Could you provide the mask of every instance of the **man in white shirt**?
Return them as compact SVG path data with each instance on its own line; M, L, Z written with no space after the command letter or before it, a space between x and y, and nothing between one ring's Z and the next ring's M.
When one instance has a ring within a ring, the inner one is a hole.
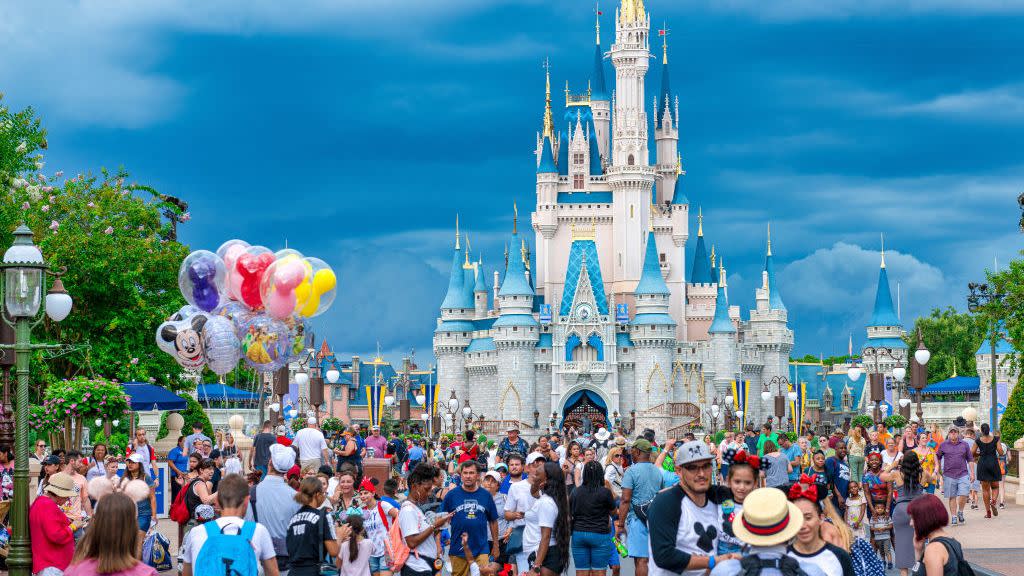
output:
M526 466L527 474L524 474L522 479L510 485L504 508L504 516L513 530L521 534L525 526L525 514L533 507L537 500L532 496L529 475L536 474L537 469L543 466L546 461L545 457L538 452L531 452L526 459ZM528 570L527 554L520 549L513 557L517 566L516 574Z
M221 517L213 522L216 530L231 534L243 530L245 523L243 519L248 507L249 495L248 483L242 476L232 474L224 477L219 484L217 494L221 510ZM275 557L274 547L269 533L263 525L257 523L250 542L257 562L261 566L264 576L280 576ZM181 576L193 576L193 566L199 561L205 561L201 556L202 549L207 540L207 530L203 524L189 531L182 546L181 556L184 563Z
M324 436L317 426L315 417L308 417L307 426L296 433L293 440L292 446L298 449L300 467L304 469L308 466L318 468L323 464L330 464L330 453Z

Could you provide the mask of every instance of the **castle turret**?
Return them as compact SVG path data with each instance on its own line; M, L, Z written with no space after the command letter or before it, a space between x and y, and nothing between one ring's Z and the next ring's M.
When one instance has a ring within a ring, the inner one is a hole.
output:
M668 403L672 398L672 362L676 340L675 331L676 323L668 313L670 292L662 276L659 260L659 253L653 228L648 231L642 276L635 289L636 314L631 324L631 339L636 349L636 376L641 392L638 409L650 409ZM667 430L669 413L666 406L664 411L651 414L645 413L644 425Z
M708 340L708 330L711 325L715 315L717 287L716 279L712 274L703 233L703 221L701 209L698 210L698 229L693 258L690 270L690 278L686 288L686 295L685 314L687 331L686 340L691 342Z
M512 387L521 401L521 412L517 417L524 421L531 421L534 404L534 359L540 334L539 324L532 314L534 293L527 277L526 262L526 251L517 229L517 215L513 221L513 231L510 243L511 251L507 259L506 270L498 295L500 315L493 324L492 335L497 352L497 378L491 383L471 392L473 406L492 406L495 398L499 398L506 387Z
M441 307L441 315L434 332L433 345L434 353L438 363L438 379L442 384L441 397L447 398L453 390L460 397L465 397L467 386L467 379L464 352L470 341L470 335L475 327L471 319L474 313L473 301L465 298L465 277L464 260L457 220L456 225L456 236L448 289Z
M761 286L755 292L756 308L750 312L749 326L745 334L745 342L753 344L763 360L763 368L760 375L761 382L769 382L776 377L789 377L789 358L794 342L793 332L788 328L788 314L776 287L769 225L766 254ZM774 389L771 397L767 402L758 397L751 396L750 405L751 416L755 416L755 402L760 406L758 417L774 413Z
M476 276L474 288L475 318L480 319L486 318L488 313L488 288L486 284L486 276L482 264L482 256L475 264L475 268Z
M894 307L888 279L883 240L880 259L880 268L875 300L871 318L866 330L867 338L862 350L862 363L867 373L874 373L877 365L878 373L885 375L890 374L896 365L903 366L907 355L907 346L902 338L905 333ZM866 401L862 399L858 405L866 405ZM870 386L864 386L864 390L869 391ZM892 399L896 400L898 396L894 395Z
M669 70L667 54L667 41L668 31L667 27L659 31L663 40L662 75L661 90L655 102L655 134L657 157L657 169L660 179L655 200L656 204L668 204L673 202L677 177L678 143L678 103L673 101L670 87Z

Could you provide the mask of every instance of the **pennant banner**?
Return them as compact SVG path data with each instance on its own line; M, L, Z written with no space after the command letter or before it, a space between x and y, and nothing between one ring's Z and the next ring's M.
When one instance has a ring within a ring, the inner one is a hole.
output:
M738 410L742 411L742 415L740 424L741 428L745 428L747 417L747 412L746 408L748 404L749 381L741 380L732 382L732 389L734 400L734 411Z
M379 426L382 418L382 411L384 404L384 398L388 388L379 380L375 380L371 385L366 386L367 396L367 405L371 426Z
M796 387L796 400L789 402L790 415L793 419L794 425L794 429L798 434L802 434L802 424L804 416L804 408L806 397L806 382L800 382ZM791 392L794 390L794 386L791 382L788 387Z
M435 382L424 385L425 407L424 407L432 419L437 413L437 395L439 384Z

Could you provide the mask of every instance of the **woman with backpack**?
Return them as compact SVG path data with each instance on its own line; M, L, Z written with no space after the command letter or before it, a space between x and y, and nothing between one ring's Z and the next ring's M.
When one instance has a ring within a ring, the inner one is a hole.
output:
M194 524L195 508L201 504L212 504L216 498L216 493L212 491L212 481L215 465L212 459L202 459L195 469L197 476L188 483L184 489L183 503L187 512L187 517L184 524L179 522L179 533L183 537L178 541L183 541L184 536Z
M945 506L939 498L926 493L909 504L907 512L913 520L915 550L920 560L912 572L912 576L941 576L963 574L973 573L964 559L961 544L943 530L950 520Z

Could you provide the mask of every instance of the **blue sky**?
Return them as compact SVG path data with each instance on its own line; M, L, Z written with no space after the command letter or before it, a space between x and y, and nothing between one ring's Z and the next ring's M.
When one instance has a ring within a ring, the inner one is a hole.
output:
M392 359L414 347L421 364L429 361L431 331L444 292L456 211L487 264L500 262L514 199L524 213L534 204L534 138L543 113L543 58L551 57L553 86L585 87L593 51L593 4L583 1L380 0L376 2L317 0L300 3L94 0L90 2L0 3L0 88L10 106L35 105L50 132L47 168L71 173L123 165L140 181L189 201L193 218L181 234L194 248L213 248L235 236L275 248L287 245L329 261L339 272L341 294L333 309L313 325L340 352L370 354L378 342ZM879 235L885 233L890 279L900 285L904 323L935 306L963 306L967 283L1020 250L1015 199L1024 176L1024 62L1018 57L1024 2L992 0L647 1L653 20L669 24L672 86L680 98L681 138L688 199L704 208L706 236L727 259L731 302L750 308L762 265L766 224L771 220L779 286L797 336L795 353L844 353L850 333L859 347L876 289ZM613 4L603 3L604 48L611 41ZM660 67L652 65L648 93L660 82Z

